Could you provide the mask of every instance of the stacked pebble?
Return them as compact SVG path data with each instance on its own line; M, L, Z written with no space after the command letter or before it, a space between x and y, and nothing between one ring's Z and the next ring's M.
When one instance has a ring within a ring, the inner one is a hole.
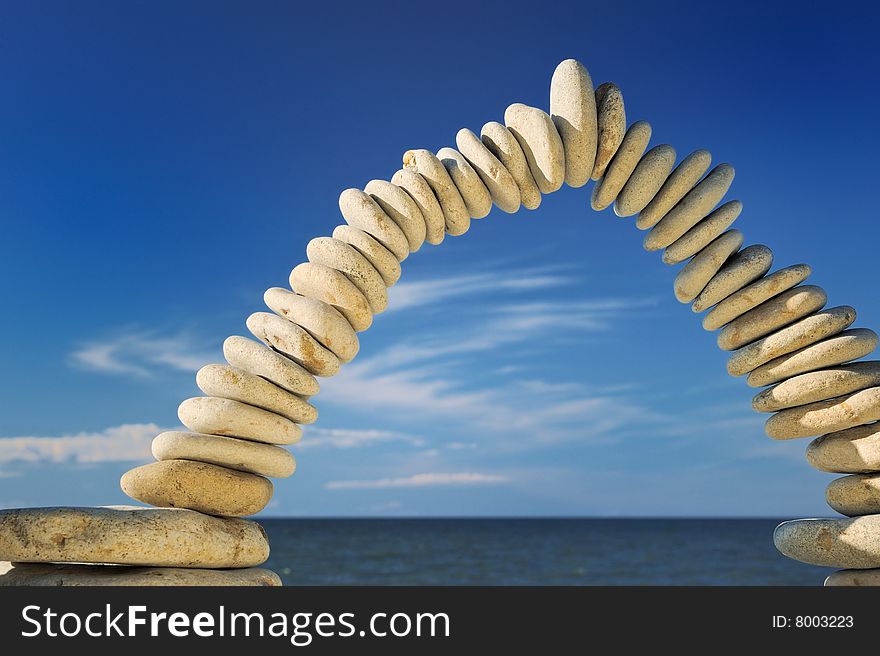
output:
M488 122L479 133L460 129L453 148L407 150L402 168L389 178L341 193L338 206L346 223L307 244L307 260L290 272L290 290L272 287L263 297L270 312L255 312L246 325L258 341L234 335L223 344L227 365L208 365L197 374L197 383L206 396L188 399L179 408L180 421L192 432L164 432L153 441L155 462L129 471L121 479L127 495L161 509L45 509L0 512L0 559L39 562L113 563L143 566L116 576L84 566L16 565L0 577L23 583L160 581L164 584L199 582L275 584L266 570L219 570L259 565L269 552L259 525L238 518L264 509L274 491L268 478L292 475L295 460L281 445L293 444L318 414L307 400L320 389L314 376L332 376L358 353L358 336L387 305L387 289L400 279L402 261L422 247L468 231L471 221L487 216L493 203L507 213L539 207L543 194L596 181L590 201L595 211L611 207L619 217L634 217L648 251L662 250L665 264L684 264L674 280L674 294L696 312L706 312L703 328L718 331L718 347L731 353L727 372L763 389L753 400L755 410L774 413L767 421L767 433L776 440L822 435L809 446L808 461L821 470L849 474L828 486L828 501L835 510L855 518L786 522L775 531L776 547L790 557L817 564L848 568L829 577L828 585L864 585L880 581L880 423L880 362L854 362L875 350L878 335L868 329L850 328L857 315L848 305L826 309L827 295L820 287L804 284L812 269L801 263L770 273L774 254L766 245L745 245L744 233L731 228L743 209L737 199L720 204L732 184L735 169L725 162L712 168L709 151L696 150L675 166L676 150L666 143L648 149L653 128L644 120L627 125L622 91L611 82L595 87L587 70L574 59L559 64L550 82L550 112L515 102L505 110L504 123ZM214 558L198 558L175 523L193 522L204 534L198 544ZM225 558L233 528L254 548L245 559L238 544L233 559ZM88 522L96 544L69 539L72 524ZM164 537L150 538L141 525L146 516L154 519L151 530L165 526Z

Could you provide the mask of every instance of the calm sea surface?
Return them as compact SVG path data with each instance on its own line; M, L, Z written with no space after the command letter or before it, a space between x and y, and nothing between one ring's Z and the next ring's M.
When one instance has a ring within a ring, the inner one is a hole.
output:
M772 545L772 529L782 520L762 519L268 519L260 521L269 533L272 554L266 566L278 573L287 585L806 585L819 586L831 570L797 563L780 555Z

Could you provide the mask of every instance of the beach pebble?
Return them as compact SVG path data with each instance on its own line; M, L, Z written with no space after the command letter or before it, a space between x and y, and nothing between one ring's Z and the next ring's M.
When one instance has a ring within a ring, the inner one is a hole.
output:
M550 92L550 115L563 143L565 155L565 182L570 186L575 188L583 186L590 178L596 158L598 133L596 99L592 81L588 71L581 63L573 59L567 59L560 63L556 68L551 79Z
M769 417L765 424L765 431L772 439L791 439L816 436L840 431L880 420L880 387L872 387L844 396L783 410Z
M772 266L773 254L769 248L763 245L752 245L736 253L707 284L704 289L697 297L691 307L693 312L701 312L719 303L732 294L740 290L766 274Z
M742 210L742 204L739 200L730 201L719 207L664 250L662 261L667 264L677 264L693 256L725 231L738 217Z
M638 215L636 225L638 229L643 230L653 227L695 186L707 171L711 163L711 153L706 150L698 150L685 157L668 177L658 192L643 210Z
M733 181L735 172L733 167L728 164L719 164L678 202L651 230L644 239L644 248L649 251L657 250L668 247L706 217L721 200L727 192Z
M674 285L675 296L679 302L686 303L693 301L705 288L709 281L714 277L733 254L737 252L744 242L744 235L739 230L732 230L720 236L702 250L685 265L675 278Z
M322 346L302 327L277 315L265 312L257 312L250 315L245 323L254 336L285 355L312 373L319 376L332 376L339 372L340 364L339 359L330 351Z
M854 518L822 519L805 519L788 521L781 524L775 529L773 538L775 546L782 554L799 561L819 566L861 569L880 568L880 515L870 515Z
M624 217L632 216L642 211L657 194L667 180L675 164L676 152L674 148L667 144L661 144L648 151L640 160L616 199L614 205L614 211L617 216Z
M264 378L289 391L307 398L318 393L319 385L314 376L288 358L274 351L263 344L242 336L230 336L224 341L223 348L224 358L233 366Z
M464 201L471 218L476 219L483 218L491 212L492 202L488 189L473 167L469 164L464 155L452 148L444 147L437 152L437 156L446 169Z
M152 453L157 461L174 460L189 460L202 462L272 478L286 478L294 473L296 464L292 454L287 450L277 446L229 437L179 431L167 431L156 436L152 442Z
M301 428L286 418L271 412L233 400L211 397L193 397L182 402L178 409L178 416L182 424L193 432L241 438L271 444L291 444L300 440Z
M387 307L387 290L383 279L379 273L366 258L350 245L343 241L328 237L318 237L310 241L307 246L307 256L310 262L326 266L344 274L366 298L373 314L382 313Z
M392 252L399 261L404 261L409 254L409 245L406 236L399 226L385 213L372 197L360 189L350 188L341 192L338 202L339 208L347 224L363 230L372 236Z
M123 474L120 483L123 492L134 499L157 507L186 508L210 515L236 517L251 515L263 509L272 497L273 487L272 482L263 477L206 463L186 460L164 460L137 467Z
M614 83L607 82L602 84L596 89L597 127L597 151L591 176L593 180L598 180L603 177L610 163L623 140L626 130L626 115L622 92Z
M208 396L229 399L251 405L278 414L299 424L311 424L317 420L317 410L309 403L297 396L258 376L228 365L210 364L203 367L197 372L196 381L199 388Z
M702 323L704 330L716 330L777 295L799 284L808 278L812 270L807 264L800 264L785 268L771 274L732 294L716 305L704 318Z
M342 273L327 266L310 262L298 264L291 272L289 280L291 289L301 295L328 303L337 309L349 322L355 331L362 332L372 324L372 314L369 302L360 290Z
M519 188L509 171L472 131L463 127L456 135L456 144L459 150L479 176L489 192L492 200L501 210L507 213L515 213L520 208L521 202Z
M408 169L400 169L391 177L391 182L407 192L418 208L424 220L425 226L425 240L432 245L440 245L444 240L446 232L443 211L437 198L427 181L418 172Z
M861 570L854 569L850 570L842 570L834 572L825 579L824 587L849 586L862 586L867 587L880 586L880 569L867 569Z
M841 514L849 516L869 515L880 513L880 474L854 474L838 478L830 482L826 489L826 500L830 507Z
M407 191L392 182L377 179L369 181L364 190L397 225L403 232L409 245L410 252L417 252L424 243L426 235L426 222L417 204Z
M401 265L395 256L386 248L372 237L362 230L348 225L340 225L333 230L332 237L351 245L366 258L381 275L386 287L391 287L398 281L401 275Z
M486 147L502 164L510 174L516 183L520 194L521 204L527 209L533 210L539 207L541 203L541 193L530 170L526 157L518 141L504 125L493 121L485 124L481 130L481 141Z
M862 357L874 351L878 342L878 336L874 331L867 329L851 329L795 352L773 360L751 372L746 380L750 387L760 387L773 384L798 375L842 364ZM844 367L834 371L845 371Z
M852 324L856 317L856 311L850 306L838 306L807 317L776 332L743 347L733 353L728 360L727 367L728 373L733 376L741 376L778 357L796 351L842 331Z
M763 303L727 324L717 335L717 344L720 349L727 351L735 350L815 312L824 307L827 301L827 293L821 288L810 284L789 290Z
M505 110L504 118L506 126L520 144L533 177L540 191L545 194L557 191L563 184L565 177L565 153L562 140L550 116L542 110L519 103L514 103Z
M591 197L591 207L596 211L604 210L615 201L630 178L648 146L653 130L647 121L638 121L628 129L616 154L608 166L604 175L595 185Z
M809 463L815 468L825 472L842 473L867 473L880 471L880 423L872 423L824 435L813 440L807 448L806 456Z
M261 565L269 556L269 547L266 535L261 526L255 522L238 519L222 519L183 509L140 508L127 506L93 508L59 507L0 510L0 560L16 562L105 563L144 566L196 568L240 568Z
M880 362L858 362L827 369L814 370L791 377L785 376L783 382L761 391L753 399L753 409L759 412L771 412L843 396L866 388L880 385Z
M419 174L425 179L438 199L444 216L445 230L449 235L458 236L466 233L470 226L470 215L464 200L442 162L430 151L423 149L413 149L405 152L403 156L403 167Z

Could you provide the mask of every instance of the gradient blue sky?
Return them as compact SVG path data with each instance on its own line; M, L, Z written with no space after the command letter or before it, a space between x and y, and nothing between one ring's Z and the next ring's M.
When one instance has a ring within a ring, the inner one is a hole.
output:
M623 88L629 121L650 120L655 143L671 143L681 156L703 146L738 169L732 195L746 204L739 224L748 242L771 245L778 267L808 261L833 304L854 304L859 326L880 327L877 290L878 12L866 3L763 3L734 9L727 3L372 3L302 7L282 2L5 2L0 5L0 267L2 375L0 379L0 506L124 503L117 476L148 457L148 442L159 429L175 427L178 402L197 393L192 374L203 363L220 360L220 345L227 334L247 334L243 319L261 306L263 289L283 284L312 237L329 234L339 221L336 200L341 189L392 176L406 148L453 146L456 130L502 119L505 106L516 101L547 108L550 75L558 61L572 56L586 63L596 84L612 79ZM543 200L540 210L510 216L495 210L462 237L424 248L404 263L404 279L391 291L391 306L361 338L361 355L315 397L321 417L295 449L300 469L293 478L278 482L269 515L822 515L826 480L802 459L806 441L772 442L749 405L753 390L725 375L725 358L694 314L671 294L675 270L644 250L632 220L589 210L589 189L565 189Z

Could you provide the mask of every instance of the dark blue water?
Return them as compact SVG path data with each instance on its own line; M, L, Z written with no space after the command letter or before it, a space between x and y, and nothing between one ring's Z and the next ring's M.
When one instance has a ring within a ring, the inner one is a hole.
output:
M278 573L286 585L798 585L819 586L831 570L797 563L780 555L772 545L772 530L781 520L761 519L270 519L261 521L269 535L272 553L266 566Z

